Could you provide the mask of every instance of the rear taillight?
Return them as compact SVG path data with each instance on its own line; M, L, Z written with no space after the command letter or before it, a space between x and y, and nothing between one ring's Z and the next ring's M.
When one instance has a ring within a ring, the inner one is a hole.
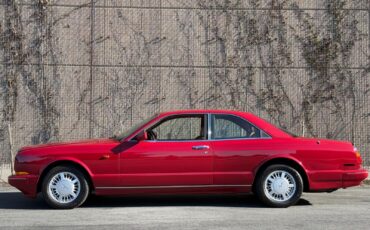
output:
M362 162L361 154L360 153L357 149L358 148L354 148L354 150L358 165L359 164L363 163Z

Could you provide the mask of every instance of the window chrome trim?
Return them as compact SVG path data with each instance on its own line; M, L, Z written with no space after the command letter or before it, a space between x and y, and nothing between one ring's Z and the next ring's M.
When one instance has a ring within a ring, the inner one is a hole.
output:
M136 134L133 136L129 139L126 141L136 141L134 138L142 131L146 131L146 130L151 128L159 123L160 123L166 119L170 117L179 117L183 116L185 117L188 115L203 115L206 113L182 113L180 114L174 114L168 115L164 117L160 118L157 117L161 115L162 114L159 114L147 123L142 126L140 130L138 129L134 131L134 132L129 135L130 136L134 134ZM159 119L158 120L154 122L155 119ZM153 120L153 124L148 124L152 122ZM122 138L121 142L123 140Z
M207 135L208 133L207 138L207 140L211 140L212 131L211 126L211 115L213 114L208 113L207 116Z
M232 114L220 113L190 113L188 114L183 114L171 115L164 117L160 119L156 122L148 127L145 127L141 130L146 130L154 126L162 121L167 118L172 116L176 117L177 116L181 117L181 115L202 115L200 114L206 115L207 121L207 127L208 135L207 139L195 140L144 140L144 142L192 142L213 141L217 141L244 140L260 140L262 139L267 140L272 139L272 136L268 133L254 124L244 118L237 115ZM250 138L245 137L235 138L214 139L212 139L212 130L211 123L212 115L224 115L233 116L241 119L249 123L255 127L262 131L267 135L270 137ZM136 137L134 136L128 141L136 141L132 138Z
M201 141L206 142L210 141L207 139L194 139L184 140L178 139L180 140L143 140L143 142L156 142L160 143L165 142L203 142Z
M243 137L239 138L231 138L225 139L227 138L223 139L212 139L208 141L225 141L240 140L268 140L272 139L272 137L268 137L254 138L246 138Z
M166 116L161 118L157 121L150 125L149 124L141 129L138 133L142 132L140 131L145 131L156 126L157 125L161 125L158 123L160 123L171 117L175 117L173 118L180 117L188 117L200 115L203 115L203 119L205 119L204 115L208 115L205 113L185 113L183 114L174 114ZM175 142L196 141L207 141L207 139L198 140L194 140L190 139L188 140L144 140L144 142ZM138 135L136 134L127 141L137 141L133 139ZM138 130L134 131L137 132Z
M263 132L267 135L270 137L249 138L247 137L227 138L213 139L212 140L211 135L209 140L212 141L216 141L233 140L255 140L268 139L272 139L271 135L251 122L242 117L241 117L237 115L231 114L218 113L214 114L210 114L209 113L210 117L213 115L222 115L233 116L241 119L247 122L252 125L256 128ZM210 119L212 118L209 118L209 123L210 121ZM212 134L212 129L210 131Z
M238 138L218 139L212 139L194 140L145 140L142 142L156 143L171 142L169 143L178 142L204 142L215 141L219 141L242 140L268 140L272 139L272 137L268 137L254 138L250 138L240 137L242 138Z
M96 189L161 189L166 188L164 189L179 188L210 188L229 187L251 187L251 185L235 185L229 184L231 185L179 185L161 186L132 186L114 187L96 187Z

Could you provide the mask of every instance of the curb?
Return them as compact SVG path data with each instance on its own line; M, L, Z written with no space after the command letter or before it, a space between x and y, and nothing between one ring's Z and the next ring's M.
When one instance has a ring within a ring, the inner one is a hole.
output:
M12 187L6 182L0 182L0 187Z

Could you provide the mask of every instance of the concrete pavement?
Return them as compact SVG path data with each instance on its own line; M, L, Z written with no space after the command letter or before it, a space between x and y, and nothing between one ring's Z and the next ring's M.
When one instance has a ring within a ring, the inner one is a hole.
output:
M252 195L234 196L174 196L152 197L124 197L120 198L104 197L93 197L82 207L71 210L55 210L49 209L40 197L35 200L27 199L20 193L11 188L0 188L0 229L144 229L259 229L370 229L370 186L363 186L329 193L305 193L297 205L286 209L278 209L263 207Z

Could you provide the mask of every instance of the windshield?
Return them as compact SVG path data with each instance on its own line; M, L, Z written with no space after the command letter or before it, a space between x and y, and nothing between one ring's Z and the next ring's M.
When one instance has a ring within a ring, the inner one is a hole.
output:
M137 123L130 128L117 135L110 137L112 139L121 140L127 137L134 132L139 128L150 121L151 120L158 116L158 114L156 114L152 116L138 123Z

